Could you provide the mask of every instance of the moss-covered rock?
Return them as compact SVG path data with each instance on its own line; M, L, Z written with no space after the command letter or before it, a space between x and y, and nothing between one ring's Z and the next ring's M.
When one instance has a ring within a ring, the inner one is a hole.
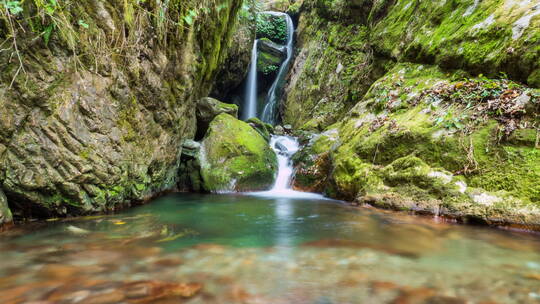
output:
M265 123L259 119L257 118L251 118L246 121L251 127L253 127L268 143L270 140L271 134L273 131L273 127L271 124Z
M538 133L536 129L540 90L528 88L511 81L484 78L464 78L461 72L446 73L435 66L402 63L397 65L372 85L368 93L349 112L341 122L329 127L327 131L317 136L303 149L308 154L295 159L297 170L295 184L298 188L310 183L309 178L319 179L321 175L328 174L329 178L323 179L322 190L332 197L369 203L380 207L443 215L501 225L516 225L535 229L540 228L539 164ZM326 172L318 175L311 172L320 172Z
M249 70L248 68L251 60L251 53L256 35L256 24L252 21L255 17L255 12L247 6L243 6L242 10L239 17L236 22L232 36L232 40L226 50L227 53L223 62L218 68L216 79L213 86L211 96L217 97L217 99L223 99L240 86L245 78Z
M60 1L47 8L44 1L23 1L23 11L16 15L4 14L0 17L0 39L10 42L15 36L21 61L10 59L15 49L0 53L0 61L3 65L0 81L0 185L8 198L15 217L40 217L74 215L112 210L145 200L159 192L176 189L183 140L194 138L196 126L195 111L196 101L209 94L218 70L226 56L242 1L238 0L134 1Z
M265 75L276 74L281 64L285 58L286 54L284 47L276 44L266 38L259 39L258 48L258 55L257 70Z
M375 1L386 4L386 9L376 14L377 4L371 11L370 20L373 25L371 39L377 52L401 61L408 61L435 64L445 68L464 69L474 74L482 73L486 75L498 76L501 71L516 80L535 85L540 63L540 16L538 2L532 1L493 0L429 1L389 1Z
M372 51L369 36L369 28L358 19L358 22L348 23L343 20L331 18L315 7L302 13L297 30L298 34L297 43L298 53L291 68L294 72L287 83L285 89L286 97L283 104L284 122L290 124L296 129L321 131L339 120L367 91L372 83L384 74L387 63L387 59L375 57Z
M277 168L277 158L265 139L254 129L250 125L227 114L221 114L213 120L207 133L202 143L201 160L201 171L204 189L211 192L264 190L270 188L273 184Z
M0 228L5 224L11 223L13 219L11 211L9 208L7 199L3 191L0 188Z
M540 85L540 16L538 6L534 1L464 0L448 1L382 0L378 1L362 0L351 1L339 0L304 0L301 5L301 13L298 28L298 53L291 69L293 73L285 88L286 97L283 109L285 122L306 130L322 131L342 118L364 95L372 84L397 62L407 62L422 63L452 70L460 69L473 76L483 74L492 77L506 77L536 87Z

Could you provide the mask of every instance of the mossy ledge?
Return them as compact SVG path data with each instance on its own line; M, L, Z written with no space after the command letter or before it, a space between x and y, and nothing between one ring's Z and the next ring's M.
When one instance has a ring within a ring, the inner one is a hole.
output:
M348 113L343 119L320 134L312 135L306 146L295 158L296 167L295 188L321 191L332 197L383 208L451 217L462 221L535 230L540 230L540 150L538 146L539 132L536 128L540 103L540 90L526 87L515 82L482 77L463 79L461 72L447 73L436 66L402 63L394 66L386 75L375 82L365 96Z

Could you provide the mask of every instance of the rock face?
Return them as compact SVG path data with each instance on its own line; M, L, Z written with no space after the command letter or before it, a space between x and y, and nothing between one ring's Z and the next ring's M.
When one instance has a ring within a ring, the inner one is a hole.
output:
M221 113L226 113L236 118L238 117L238 105L223 103L216 99L208 97L205 97L198 101L196 108L197 128L197 138L202 138L206 133L208 129L210 122Z
M221 114L213 120L207 133L202 143L201 156L201 172L204 189L211 192L265 190L271 187L274 181L277 168L277 159L275 154L271 149L265 139L254 129L246 123L236 119L232 116L227 114Z
M534 1L473 1L427 1L417 2L412 0L398 1L385 0L377 1L352 1L336 0L330 1L304 0L300 10L301 14L298 29L298 52L286 90L284 119L296 127L322 130L337 121L363 97L373 83L397 62L412 62L438 66L447 69L461 69L473 75L480 74L498 78L503 71L509 78L540 88L540 53L538 45L540 23L539 4Z
M255 29L255 25L251 18L251 12L244 11L237 20L230 45L227 49L226 57L222 65L220 65L218 74L212 90L211 96L215 96L220 99L226 96L238 87L246 77L251 58L251 53L256 34Z
M540 100L537 77L540 65L537 41L540 36L540 17L538 5L532 2L496 1L340 1L306 1L302 5L298 33L300 49L286 88L284 120L297 128L312 132L307 146L295 156L296 171L295 188L323 192L333 197L388 208L441 215L499 225L512 225L534 229L540 229L540 158L538 120Z
M6 197L2 190L0 188L0 227L5 224L10 223L12 222L13 218L12 219L12 214L8 206L7 198Z
M258 53L257 71L266 75L270 74L274 75L278 70L286 55L285 48L270 41L269 39L264 38L259 40L258 47L259 55Z
M224 60L242 0L187 0L178 8L178 2L145 1L136 6L130 1L103 1L80 1L47 13L33 1L26 1L19 20L41 19L31 25L21 21L15 29L21 61L10 59L13 50L0 53L0 61L5 63L0 82L0 184L15 215L28 216L73 215L114 209L148 197L158 192L176 187L183 140L193 138L196 129L195 102L210 92L218 67ZM14 36L3 22L0 30L3 39ZM79 20L59 24L53 20ZM44 29L35 29L37 23ZM43 31L45 35L34 33Z

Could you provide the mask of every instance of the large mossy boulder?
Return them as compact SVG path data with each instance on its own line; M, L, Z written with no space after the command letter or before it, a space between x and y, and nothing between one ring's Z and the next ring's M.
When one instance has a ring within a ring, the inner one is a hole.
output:
M250 125L227 114L219 114L211 123L208 131L202 143L201 156L201 173L203 180L203 186L206 191L212 192L245 191L264 190L270 188L273 184L277 168L277 159L275 154L271 149L265 139L254 129Z
M367 92L372 84L386 73L397 62L411 62L438 66L448 70L460 69L474 76L481 74L494 78L502 76L535 87L540 87L540 6L537 1L462 0L458 1L419 1L407 0L397 1L383 0L379 1L359 0L303 0L297 28L296 55L291 67L292 72L284 88L286 96L282 106L283 120L297 129L322 131L342 118Z
M1 189L0 190L0 227L5 224L11 223L13 219L12 214L9 208L6 196L5 195Z

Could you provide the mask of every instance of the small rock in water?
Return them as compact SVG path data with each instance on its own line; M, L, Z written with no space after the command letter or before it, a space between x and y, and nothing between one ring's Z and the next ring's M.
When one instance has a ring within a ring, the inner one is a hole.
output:
M277 135L283 135L284 133L284 128L281 126L279 125L274 128L274 133Z
M288 152L288 150L286 146L279 141L278 140L275 144L275 148L281 152Z
M286 132L290 132L292 130L292 126L289 124L284 125L283 127Z

